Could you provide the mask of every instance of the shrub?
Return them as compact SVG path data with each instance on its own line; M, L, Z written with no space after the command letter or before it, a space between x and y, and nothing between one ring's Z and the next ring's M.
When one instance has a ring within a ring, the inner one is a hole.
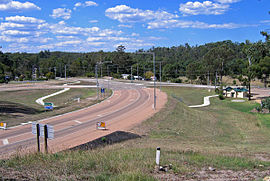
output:
M222 95L224 94L219 94L219 98L220 100L224 100L226 98Z
M262 110L262 107L261 106L257 106L255 109L259 112L263 111Z
M87 78L88 77L95 77L95 73L91 72L89 72L85 74Z
M265 98L267 99L262 100L261 107L262 108L268 109L270 112L270 98Z
M169 80L173 83L182 83L182 80L177 78Z
M54 73L53 72L49 72L45 75L47 79L55 79Z

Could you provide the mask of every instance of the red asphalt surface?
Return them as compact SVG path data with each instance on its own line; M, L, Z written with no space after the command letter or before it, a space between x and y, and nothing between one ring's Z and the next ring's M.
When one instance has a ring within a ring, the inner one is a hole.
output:
M49 152L53 153L71 148L88 142L116 131L128 131L145 120L151 117L163 107L167 101L167 95L163 92L157 90L157 101L156 110L153 109L153 89L149 88L142 89L136 89L116 90L112 97L96 105L66 114L42 120L40 123L54 126L54 139L48 141ZM16 153L23 153L34 152L37 150L36 139L36 135L32 134L31 130L32 124L25 125L6 130L0 130L0 158L6 158ZM97 130L96 125L97 121L105 121L107 130ZM40 138L41 142L41 147L43 150L43 138Z

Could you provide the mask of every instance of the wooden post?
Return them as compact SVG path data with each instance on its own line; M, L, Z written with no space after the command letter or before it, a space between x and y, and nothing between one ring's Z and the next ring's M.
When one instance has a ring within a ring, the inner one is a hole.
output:
M45 148L45 153L48 153L48 146L47 142L48 134L48 130L47 125L44 125L44 142L45 146L44 144Z
M39 138L40 134L40 129L39 124L36 124L37 134L37 144L38 152L40 152L40 142Z

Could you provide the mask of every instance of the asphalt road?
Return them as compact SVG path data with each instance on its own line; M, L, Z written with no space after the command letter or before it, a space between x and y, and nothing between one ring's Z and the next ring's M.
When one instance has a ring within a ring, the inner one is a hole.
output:
M158 101L157 110L153 110L152 106L153 102L153 89L148 89L142 84L130 83L126 83L104 80L100 80L99 83L100 87L108 87L114 91L113 95L108 99L96 105L76 111L62 115L50 118L40 121L43 124L47 124L54 127L54 139L48 141L50 152L55 152L67 149L79 145L110 133L114 131L131 129L132 127L151 116L161 108L165 103L167 99L166 94L158 91ZM6 130L0 130L0 157L4 158L10 155L18 152L22 153L35 151L37 149L36 142L36 136L31 133L31 124L25 125ZM96 125L97 121L105 121L108 129L107 131L97 130ZM40 138L43 144L43 138ZM96 80L88 80L92 82Z

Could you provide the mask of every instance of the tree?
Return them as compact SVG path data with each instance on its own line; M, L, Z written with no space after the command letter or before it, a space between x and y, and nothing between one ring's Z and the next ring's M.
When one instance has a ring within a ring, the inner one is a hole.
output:
M118 52L124 53L126 48L122 45L119 45L116 49L117 53Z
M259 63L260 70L259 75L264 81L264 86L266 89L267 85L267 78L269 77L270 71L270 57L267 56L262 59L261 60Z
M145 74L145 78L148 79L152 79L150 78L154 76L154 73L151 71L147 71Z

